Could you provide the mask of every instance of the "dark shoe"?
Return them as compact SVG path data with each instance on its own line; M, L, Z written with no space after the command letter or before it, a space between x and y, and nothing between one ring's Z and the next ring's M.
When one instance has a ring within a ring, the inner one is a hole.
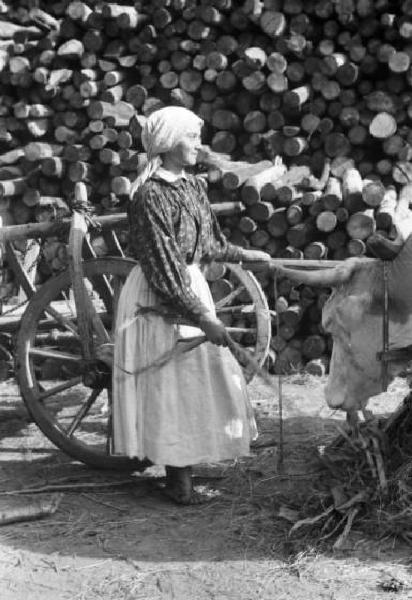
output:
M375 233L370 236L367 241L367 247L370 252L376 257L380 259L385 260L391 261L398 255L404 244L403 238L399 235L393 240L391 240L378 233Z

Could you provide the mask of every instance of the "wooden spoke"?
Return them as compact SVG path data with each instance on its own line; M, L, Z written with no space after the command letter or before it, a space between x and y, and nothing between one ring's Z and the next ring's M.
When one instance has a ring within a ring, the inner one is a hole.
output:
M250 304L246 305L224 306L220 307L216 306L216 309L217 313L221 314L230 313L234 313L239 312L245 314L249 314L253 313L255 309L255 305L253 304Z
M106 449L106 453L109 455L113 454L113 440L112 431L113 427L112 414L112 390L108 388L107 392L109 407L108 421L107 426Z
M226 296L217 302L216 303L216 310L219 310L227 305L240 295L242 293L245 291L245 287L242 285L240 285Z
M112 229L108 230L102 230L102 234L105 241L109 250L110 256L115 256L124 257L124 253L121 246L118 238L116 232Z
M112 333L112 337L116 329L115 317L117 313L118 303L122 287L124 283L124 280L118 276L114 276L112 280L113 294L113 314Z
M70 300L70 295L69 297L67 291L63 291L62 294L64 301L63 301L68 310L74 319L75 317L76 319L75 305L74 300Z
M113 290L108 276L102 275L98 277L97 276L90 280L93 286L101 298L107 311L113 312Z
M107 312L99 312L95 307L88 293L86 293L85 301L86 301L94 329L99 343L104 343L110 341L110 336L107 331L104 322ZM104 292L108 293L108 289L113 296L113 291L105 276L101 276L100 278L89 278L90 284L94 287L94 280L104 278L107 285ZM65 294L65 301L74 318L76 316L73 310L73 302L72 304Z
M30 357L34 357L49 358L60 361L67 362L78 362L84 359L80 355L76 355L52 349L42 348L31 348L29 352Z
M256 333L257 331L257 329L255 328L241 327L226 327L226 330L230 333Z
M98 344L106 343L111 342L111 337L107 330L99 313L95 310L91 301L90 302L90 310L93 327L96 334Z
M73 292L76 305L78 327L81 334L81 342L84 358L89 359L94 356L93 329L99 343L106 343L112 341L94 305L87 288L84 274L82 253L83 245L91 251L86 237L87 226L84 215L74 212L69 237L69 242L71 250L69 265L69 269L71 276ZM105 298L105 305L108 306L111 302L113 292L106 276L90 277L93 289L97 290L101 297ZM75 188L75 195L78 199L87 194L85 186L82 182L77 182Z
M82 381L82 376L77 376L68 380L63 383L48 389L46 389L39 394L38 395L37 399L41 401L60 392L71 388L81 383Z
M68 437L72 437L84 418L85 418L96 400L102 391L103 387L99 389L94 389L87 400L82 406L67 429L66 428L66 433Z
M113 292L107 275L100 275L94 277L90 279L94 289L96 290L103 301L106 308L109 312L112 312L112 304ZM81 247L83 258L96 258L96 255L88 237L86 236L83 240L82 249Z
M84 216L78 212L74 211L72 218L69 239L70 252L69 269L76 308L78 326L81 337L82 352L85 359L92 359L94 354L92 334L92 323L91 323L93 312L91 312L92 303L90 299L88 291L85 286L82 253L83 244L87 231L87 225ZM75 188L75 199L79 198L83 195L88 196L83 182L77 182Z
M79 339L80 339L77 327L73 324L71 320L57 311L52 307L48 306L43 310L48 314L58 322L58 323L71 332Z
M47 347L56 347L60 344L70 344L74 345L79 346L77 336L72 335L72 332L62 331L52 326L43 330L41 328L42 323L40 323L39 330L35 335L35 343L42 346Z

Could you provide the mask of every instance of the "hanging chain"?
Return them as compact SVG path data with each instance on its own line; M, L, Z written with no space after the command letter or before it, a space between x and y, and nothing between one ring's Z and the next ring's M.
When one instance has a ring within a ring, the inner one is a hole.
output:
M388 288L389 266L388 261L383 261L383 308L382 331L382 351L381 372L382 390L386 392L388 385L388 356L387 356L389 348L389 297Z
M282 473L284 468L284 439L283 416L283 378L281 372L278 375L278 399L279 421L279 452L278 456L277 465L278 472ZM277 273L275 270L274 277L274 292L275 306L277 306L278 299L277 280ZM280 325L279 312L276 308L276 317L275 315L277 332L279 332Z

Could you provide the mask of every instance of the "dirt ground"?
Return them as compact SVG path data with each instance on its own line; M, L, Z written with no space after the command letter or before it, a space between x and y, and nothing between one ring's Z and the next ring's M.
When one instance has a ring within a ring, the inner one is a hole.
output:
M75 462L51 445L30 420L14 384L8 381L0 386L0 511L54 497L51 492L38 495L7 495L3 493L35 486L95 483L95 487L65 490L56 513L41 520L2 526L0 530L0 600L139 600L350 600L401 599L412 598L411 548L354 529L342 550L333 552L332 545L320 547L310 540L290 535L289 509L294 514L304 507L319 469L318 450L335 437L343 416L326 408L322 392L323 380L296 375L282 380L284 428L284 460L282 469L280 461L277 377L271 385L256 380L249 388L258 419L260 436L250 456L231 464L207 465L197 471L198 483L212 487L219 493L213 501L200 507L176 507L164 499L147 477L127 478L124 474L97 472ZM388 415L406 394L406 383L397 379L387 393L375 398L370 405L376 414Z

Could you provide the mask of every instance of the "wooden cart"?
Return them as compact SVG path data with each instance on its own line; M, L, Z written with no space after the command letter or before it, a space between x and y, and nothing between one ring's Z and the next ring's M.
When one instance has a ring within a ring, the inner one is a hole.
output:
M32 417L42 431L55 445L74 458L95 467L115 469L140 470L147 465L143 462L113 455L112 449L111 396L111 369L109 361L104 361L105 351L112 345L117 301L123 284L136 262L124 257L115 230L126 222L126 214L118 214L100 217L98 221L110 251L110 256L96 258L89 240L87 220L82 213L75 211L71 219L55 222L11 226L0 229L0 240L5 246L8 261L28 298L27 306L18 324L8 317L0 318L0 331L15 329L15 374L22 397ZM227 269L234 290L216 301L217 314L223 318L225 314L240 315L243 323L242 327L227 328L236 336L247 334L254 344L253 353L259 364L263 364L269 348L271 329L270 315L265 295L253 274L238 265L228 264ZM13 239L48 236L69 231L69 264L68 269L49 279L37 291L19 262L13 249ZM242 207L239 203L224 203L216 208L217 214L231 214ZM75 192L78 203L87 202L85 184L77 183Z

